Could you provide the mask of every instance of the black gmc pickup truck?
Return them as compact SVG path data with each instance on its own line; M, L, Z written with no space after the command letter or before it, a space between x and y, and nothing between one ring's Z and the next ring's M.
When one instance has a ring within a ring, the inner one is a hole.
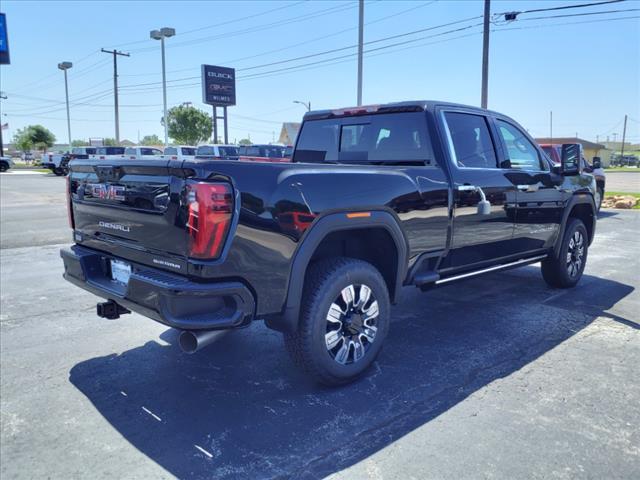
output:
M290 164L210 160L120 160L107 163L91 159L71 161L68 180L69 216L76 245L61 251L67 280L107 300L98 305L98 315L112 319L131 310L181 330L180 343L184 351L193 352L209 343L216 330L245 327L254 319L263 319L269 327L283 332L288 352L317 381L327 384L347 383L362 373L378 355L389 328L391 308L404 284L426 289L481 274L539 262L544 280L553 287L572 288L581 277L595 230L594 177L581 171L579 144L563 145L561 166L555 166L517 122L499 113L461 105L426 100L338 110L317 111L306 113Z

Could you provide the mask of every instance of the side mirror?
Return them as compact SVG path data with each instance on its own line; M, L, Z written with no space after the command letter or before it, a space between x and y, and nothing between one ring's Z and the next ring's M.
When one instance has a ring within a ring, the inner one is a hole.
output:
M581 144L575 143L569 144L562 144L561 153L561 173L566 176L577 175L580 173Z
M602 168L601 159L601 158L597 156L592 158L592 166L594 169L598 169Z

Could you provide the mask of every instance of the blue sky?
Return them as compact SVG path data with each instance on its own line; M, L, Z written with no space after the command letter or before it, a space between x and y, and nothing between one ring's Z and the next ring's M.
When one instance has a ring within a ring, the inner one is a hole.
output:
M8 137L25 125L39 123L51 129L61 143L67 141L63 74L56 67L61 60L75 62L69 73L72 138L114 137L112 57L99 51L104 47L132 53L130 58L119 57L121 138L133 140L153 132L162 138L162 98L159 42L149 39L149 30L167 26L176 28L176 36L167 40L168 106L189 102L210 112L211 107L201 104L200 65L204 63L237 68L237 106L229 108L230 140L248 137L257 142L267 142L278 136L282 121L298 121L305 110L293 100L311 101L313 109L349 106L356 104L357 1L249 1L37 2L2 0L2 10L7 16L12 65L0 67L0 89L10 98L2 101L2 123L9 122ZM521 14L515 23L495 22L490 40L489 108L511 115L536 136L549 135L549 110L553 110L555 136L579 136L591 140L621 137L623 115L629 114L628 135L631 141L640 141L640 1L628 1L596 7ZM484 2L479 0L455 1L369 1L365 5L365 47L363 103L378 103L414 99L436 99L478 105L480 100L482 38L480 25ZM555 0L529 1L493 0L492 12L521 11L586 2ZM632 9L636 11L555 18L539 18L558 15ZM460 23L386 40L382 39L452 22ZM338 50L324 55L314 55L327 50ZM308 55L313 57L290 61Z

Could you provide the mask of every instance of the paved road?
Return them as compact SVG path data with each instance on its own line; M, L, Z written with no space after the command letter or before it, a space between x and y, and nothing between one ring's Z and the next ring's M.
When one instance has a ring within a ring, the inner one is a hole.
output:
M614 192L640 193L640 172L610 172L606 171L606 191Z
M601 217L584 279L577 290L563 291L546 288L536 266L487 276L424 293L407 287L393 313L390 337L374 368L358 383L339 389L317 388L293 367L285 354L280 336L258 323L246 329L221 335L215 345L191 357L179 353L174 332L135 314L113 321L98 320L94 313L96 298L62 281L57 239L66 236L66 213L50 211L61 219L56 228L37 229L25 246L0 250L0 408L2 427L0 442L0 478L255 478L470 478L640 478L640 343L639 244L640 211L604 211ZM63 185L60 179L23 176L24 201L37 207L41 192ZM6 221L4 201L1 209L2 235L13 235L22 224Z
M2 173L0 177L0 211L2 226L0 230L0 248L9 248L69 242L71 237L68 222L64 191L66 183L65 177L57 177L53 174L10 175Z

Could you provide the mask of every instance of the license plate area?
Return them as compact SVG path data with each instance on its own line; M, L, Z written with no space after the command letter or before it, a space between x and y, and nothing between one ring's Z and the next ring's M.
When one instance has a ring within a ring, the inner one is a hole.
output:
M110 260L111 272L111 279L116 282L120 284L125 286L128 284L132 269L130 264L119 260L112 259Z

